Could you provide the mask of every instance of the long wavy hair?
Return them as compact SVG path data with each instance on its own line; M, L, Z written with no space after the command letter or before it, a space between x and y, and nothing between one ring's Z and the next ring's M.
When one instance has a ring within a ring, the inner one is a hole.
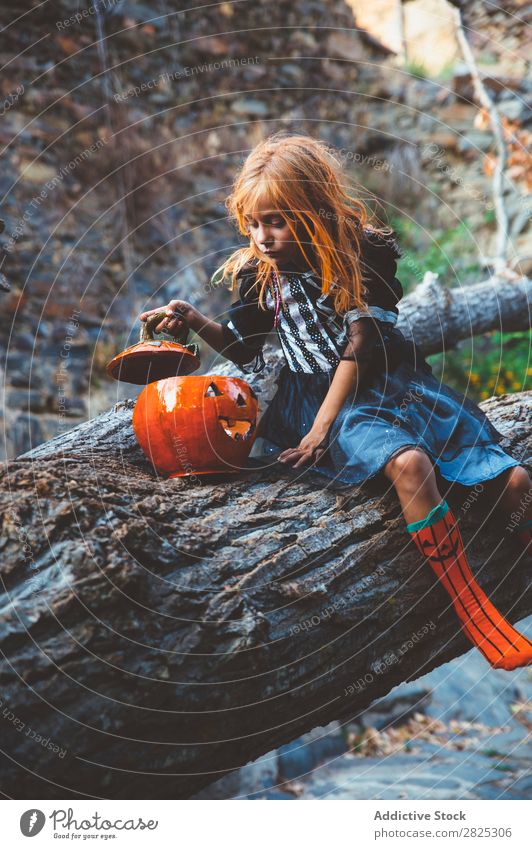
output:
M268 287L272 289L272 273L276 264L262 255L251 237L244 216L251 214L262 204L282 214L310 269L320 274L323 295L333 294L334 307L339 314L356 307L364 309L366 305L360 267L361 242L365 229L387 237L394 233L392 229L370 225L370 214L363 202L351 196L346 189L341 163L333 151L323 142L306 135L294 135L280 132L259 143L248 156L236 177L231 193L226 200L226 207L242 235L250 236L249 246L237 249L216 272L217 283L230 276L232 290L237 284L237 277L245 266L254 265L257 270L255 284L259 293L259 303L265 308L265 294Z

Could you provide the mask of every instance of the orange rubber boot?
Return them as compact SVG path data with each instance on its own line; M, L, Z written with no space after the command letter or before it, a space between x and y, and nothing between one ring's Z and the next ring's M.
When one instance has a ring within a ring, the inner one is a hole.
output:
M463 543L457 522L447 502L443 500L424 519L406 526L421 554L425 557L450 597L464 632L472 643L481 651L492 667L511 670L532 664L532 642L516 630L493 605L476 581L469 566L464 550Z

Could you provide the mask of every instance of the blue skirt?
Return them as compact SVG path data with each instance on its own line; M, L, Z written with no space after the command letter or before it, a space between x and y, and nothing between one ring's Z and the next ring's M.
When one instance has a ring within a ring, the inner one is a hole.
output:
M395 327L387 341L393 336L395 356L383 359L387 367L378 367L365 374L355 393L347 399L329 431L327 451L311 469L341 483L361 484L380 474L392 456L409 446L423 449L446 480L470 486L495 477L507 469L521 464L498 445L503 438L479 407L467 398L436 379L417 345L407 341ZM331 383L333 372L313 373L296 373L284 365L277 380L277 390L259 424L258 435L263 438L263 452L271 455L290 447L295 447L309 431Z

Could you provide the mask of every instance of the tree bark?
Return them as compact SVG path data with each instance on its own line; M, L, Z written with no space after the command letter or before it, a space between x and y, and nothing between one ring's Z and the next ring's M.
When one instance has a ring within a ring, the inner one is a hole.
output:
M427 272L422 283L409 295L401 301L398 326L405 336L413 338L426 356L453 348L462 340L494 330L505 332L529 330L532 310L532 280L526 277L511 279L495 277L474 285L448 288L437 282L437 275Z
M1 681L1 763L5 794L19 798L185 798L230 771L332 719L352 717L403 681L411 680L470 649L444 593L420 558L405 529L397 497L378 485L360 488L317 485L316 476L272 468L255 468L237 478L191 484L187 479L161 480L140 454L131 429L131 401L10 463L4 473L0 496L3 518L0 613ZM523 559L513 538L502 544L492 516L479 535L478 491L444 492L460 520L473 570L496 604L515 622L532 612ZM493 423L510 438L505 447L523 461L531 457L532 392L495 399L486 406Z

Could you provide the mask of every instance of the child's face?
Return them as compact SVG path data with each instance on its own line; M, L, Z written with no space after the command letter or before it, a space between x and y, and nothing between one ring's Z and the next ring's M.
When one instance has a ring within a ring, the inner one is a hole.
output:
M265 207L260 207L252 213L244 215L251 237L259 251L271 259L279 266L290 262L297 266L306 264L298 244L291 232L287 221L282 212Z

